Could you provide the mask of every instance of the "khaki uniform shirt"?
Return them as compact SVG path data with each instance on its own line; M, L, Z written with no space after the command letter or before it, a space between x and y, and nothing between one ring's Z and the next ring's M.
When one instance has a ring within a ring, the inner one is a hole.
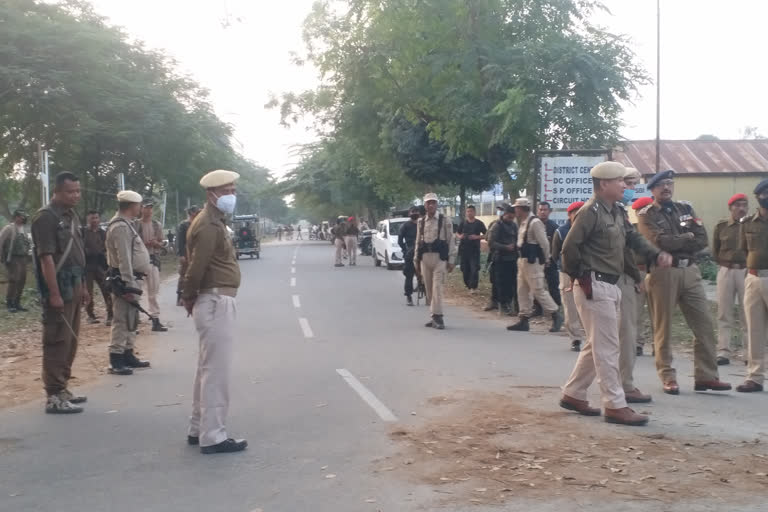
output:
M153 220L149 223L145 223L140 219L136 221L135 228L140 235L150 255L156 255L160 253L160 248L150 247L149 242L152 241L163 243L163 236L162 227L159 221Z
M740 222L735 220L732 218L723 219L718 222L714 229L712 250L715 260L719 265L732 264L744 265L746 261L746 253L741 248L741 226Z
M563 244L562 251L562 263L563 271L575 279L592 271L618 276L625 272L624 257L627 246L650 261L654 259L660 252L637 232L628 221L624 209L618 204L609 204L594 196L579 211Z
M188 269L184 279L183 298L189 300L195 299L201 290L220 287L231 288L239 288L241 276L236 258L234 246L228 233L225 221L225 214L208 202L203 209L196 217L190 226L187 235L187 249Z
M20 226L14 223L10 223L2 228L0 231L0 254L5 256L4 262L10 262L14 256L21 256L18 254L14 254L14 246L17 237L26 237L23 226ZM29 248L28 238L27 241L24 245Z
M428 214L417 222L417 234L416 241L417 247L422 240L426 243L432 243L439 239L447 241L449 252L448 263L454 262L457 254L457 247L453 240L452 221L447 217L443 216L443 219L440 233L438 233L439 216L442 214L436 213L432 218ZM422 219L424 227L422 234Z
M660 249L670 253L677 259L692 259L695 254L708 246L706 231L690 205L682 202L672 202L668 205L662 206L658 201L654 202L638 211L638 227L640 231L649 241ZM687 237L688 232L695 234L693 240ZM681 226L682 222L686 226Z
M768 217L762 217L758 211L756 214L744 218L741 223L740 248L747 252L746 261L748 269L764 270L768 269Z
M107 231L105 247L107 255L107 262L109 267L118 269L121 277L128 287L141 289L141 284L137 282L133 272L147 274L150 270L150 257L147 249L134 227L132 219L122 216L118 213L111 220Z
M55 265L60 268L77 267L85 268L85 258L79 217L73 210L63 208L52 202L49 206L53 212L43 209L39 210L32 219L31 230L37 256L52 255ZM65 261L60 261L64 255L70 239L73 239L72 247Z
M531 212L529 216L521 225L518 232L518 248L522 247L525 239L526 232L528 232L527 243L541 246L544 256L545 261L549 261L551 252L549 241L544 223L536 216Z

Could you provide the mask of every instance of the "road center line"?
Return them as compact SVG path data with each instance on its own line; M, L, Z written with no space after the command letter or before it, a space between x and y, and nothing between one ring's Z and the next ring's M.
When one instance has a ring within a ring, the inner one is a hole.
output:
M309 324L308 320L305 318L299 318L299 323L302 329L305 338L310 339L314 337L314 335Z
M293 295L292 297L293 305L295 308L299 308L301 307L299 295Z
M294 267L291 268L291 273L294 274L296 273L296 268Z
M296 287L296 278L294 277L292 277L290 282L290 286L292 287Z
M353 375L347 369L336 369L337 372L347 383L376 413L384 422L397 422L397 417L382 402Z

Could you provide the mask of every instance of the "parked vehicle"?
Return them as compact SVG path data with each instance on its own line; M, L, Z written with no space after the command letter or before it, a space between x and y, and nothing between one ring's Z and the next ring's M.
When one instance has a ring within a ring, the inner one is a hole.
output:
M381 266L382 262L386 265L387 269L391 270L404 265L403 253L397 242L399 232L402 225L411 220L406 217L398 217L384 220L379 223L372 239L372 255L375 266Z
M233 241L236 252L237 260L241 256L248 255L252 258L260 259L260 225L258 216L254 215L235 215L233 219L234 234Z

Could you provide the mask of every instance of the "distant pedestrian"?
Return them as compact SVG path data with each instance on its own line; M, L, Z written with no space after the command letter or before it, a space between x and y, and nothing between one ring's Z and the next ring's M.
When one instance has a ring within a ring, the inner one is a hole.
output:
M94 283L98 286L104 300L107 314L105 325L111 326L113 318L113 302L106 279L107 264L106 243L106 232L101 226L100 212L91 209L88 213L85 227L83 233L86 261L86 284L90 300L86 308L88 318L87 322L91 324L99 322L94 309L95 295L93 291Z
M344 241L349 260L349 266L356 266L357 244L360 231L357 225L355 217L349 217L347 220L347 224L345 232Z
M480 242L487 231L485 224L475 216L476 212L474 205L468 205L465 212L466 218L459 225L456 237L460 240L459 247L460 265L465 285L471 292L478 288L480 265Z
M303 240L302 232L302 228L301 225L297 225L296 229L297 235L297 240Z
M279 225L277 228L276 232L278 240L278 241L282 241L283 231L284 231L282 225Z
M8 285L6 295L6 305L9 313L26 312L27 310L21 303L22 296L26 282L27 266L31 245L29 238L25 232L24 227L27 222L27 214L22 210L16 210L13 214L13 221L0 230L0 259L4 263L8 280Z
M335 247L335 267L343 267L342 256L345 249L345 245L346 227L345 218L340 216L336 221L336 225L331 229Z
M582 342L585 338L585 332L577 310L573 288L574 282L568 274L561 270L559 278L559 283L562 303L564 311L564 325L570 339L572 351L579 352L581 348ZM569 205L567 209L568 220L561 226L558 229L553 236L552 243L552 259L554 263L562 268L560 261L562 245L571 227L574 220L580 209L584 205L584 201L577 201Z

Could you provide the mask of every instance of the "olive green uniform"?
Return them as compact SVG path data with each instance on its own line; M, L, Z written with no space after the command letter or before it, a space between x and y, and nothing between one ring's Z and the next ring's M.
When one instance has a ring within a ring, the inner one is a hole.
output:
M745 284L744 306L746 313L746 320L749 358L747 380L763 385L765 377L765 347L768 342L768 218L761 216L759 212L743 219L741 226L740 246L747 254L746 264L748 269Z
M744 297L746 272L746 253L740 248L741 236L741 227L740 222L731 218L719 220L714 230L712 251L719 268L717 276L718 322L718 356L729 357L731 351L730 347L735 320L734 305L738 303L743 326L747 325L744 316Z
M27 267L30 245L29 239L24 232L23 227L12 223L0 229L0 255L5 266L8 280L8 284L6 296L6 302L9 307L18 306L21 300L26 281Z
M718 379L716 360L716 344L710 311L700 272L694 261L695 254L707 247L708 243L705 229L689 204L671 201L663 205L656 201L638 211L638 226L641 233L655 245L673 256L672 268L652 267L647 278L648 298L654 332L655 360L658 374L664 384L676 380L676 370L671 366L673 361L672 350L671 329L675 306L679 305L687 323L695 335L694 350L694 377L697 382Z

